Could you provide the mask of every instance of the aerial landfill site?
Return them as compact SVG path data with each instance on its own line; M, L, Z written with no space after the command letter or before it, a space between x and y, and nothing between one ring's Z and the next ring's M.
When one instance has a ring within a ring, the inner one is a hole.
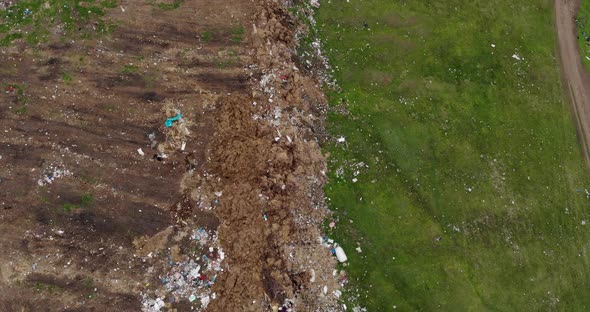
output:
M161 10L149 1L126 0L75 27L90 33L112 23L105 35L71 36L63 26L47 23L44 43L34 45L22 39L2 48L0 119L0 311L326 311L363 310L339 303L346 280L346 252L324 233L323 226L329 215L323 192L328 167L319 145L331 139L324 131L327 103L321 89L331 86L328 64L321 53L321 44L312 38L311 50L300 49L299 42L309 36L309 26L314 25L313 12L319 3L261 0L214 1L184 1L179 9ZM1 10L10 10L14 3L2 1Z

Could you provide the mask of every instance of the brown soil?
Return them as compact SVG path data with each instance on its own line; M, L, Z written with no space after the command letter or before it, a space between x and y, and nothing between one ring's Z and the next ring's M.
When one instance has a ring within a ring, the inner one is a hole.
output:
M580 5L580 0L555 0L555 21L557 30L559 54L562 71L562 75L565 87L570 96L574 113L578 128L578 132L580 136L580 141L586 162L590 166L590 77L586 71L582 63L577 42L577 32L575 23L575 19Z
M0 255L0 311L139 311L146 296L166 296L160 279L172 270L168 262L180 263L202 252L189 238L191 231L200 228L220 233L212 255L217 258L222 246L226 254L223 269L212 289L217 298L209 303L209 311L266 311L289 305L297 311L335 310L339 276L333 276L335 261L328 249L320 244L320 225L326 214L322 194L326 167L317 139L321 135L325 101L315 78L300 72L294 59L294 32L301 30L282 5L271 1L185 1L178 10L162 11L141 0L129 0L107 15L119 25L114 34L96 40L51 42L34 49L22 43L0 50L1 87L0 100ZM184 298L167 301L163 310L188 311L197 307ZM28 102L25 111L15 91L4 91L8 84L23 85ZM162 122L179 111L184 118L168 130ZM245 25L245 34L236 40L236 27ZM72 82L62 79L64 72L72 76ZM206 41L201 34L211 33Z
M250 1L187 1L177 10L161 11L141 0L122 1L124 12L119 8L112 10L108 19L118 21L119 26L113 34L96 40L50 42L36 49L21 43L1 49L0 60L0 212L0 303L0 311L140 311L140 292L153 276L148 271L150 264L137 257L134 242L145 236L150 237L174 224L168 209L182 199L181 180L188 167L199 170L204 164L205 148L214 130L214 102L220 94L248 90L242 67L249 62L248 48L232 39L232 30L239 25L248 25L254 10ZM172 101L190 124L191 137L187 141L186 150L169 154L167 159L159 162L151 157L157 153L157 145L151 146L154 140L161 144L166 135L163 123L166 117L163 105ZM6 90L8 84L22 85L29 100L25 112L21 110L15 93ZM37 183L54 166L72 173L43 186ZM66 71L74 78L69 83L60 79ZM208 42L199 38L205 30L212 34ZM133 70L125 72L124 66L130 64ZM142 148L146 156L138 154L137 148Z

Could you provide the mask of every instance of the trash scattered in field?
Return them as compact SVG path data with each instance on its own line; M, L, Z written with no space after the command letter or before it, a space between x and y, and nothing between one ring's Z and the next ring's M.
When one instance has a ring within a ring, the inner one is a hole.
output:
M224 271L222 263L225 258L225 252L218 246L217 233L214 231L207 231L201 227L190 234L190 240L195 246L192 248L200 250L201 256L195 257L184 256L184 260L179 262L174 261L172 255L168 256L166 261L169 266L169 270L161 279L160 291L155 292L161 294L155 299L148 298L144 293L143 306L142 311L147 312L158 312L163 306L160 304L167 300L171 302L176 302L185 300L192 304L191 310L196 311L201 311L206 308L210 301L218 296L210 289L216 282L218 278L218 274ZM146 257L151 258L152 252Z
M143 148L138 148L137 151L139 155L144 156L145 154L142 149Z
M521 61L522 59L519 55L515 53L515 54L512 55L512 58L517 59L515 60Z
M346 255L342 247L338 246L336 246L335 249L335 253L338 260L338 261L342 263L347 261L348 260Z
M39 186L45 186L45 185L53 183L56 179L65 177L70 176L72 176L72 173L62 165L51 165L44 169L40 179L37 182Z

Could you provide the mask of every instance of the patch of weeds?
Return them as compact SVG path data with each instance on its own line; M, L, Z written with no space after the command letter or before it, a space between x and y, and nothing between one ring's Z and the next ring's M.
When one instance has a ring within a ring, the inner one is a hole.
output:
M240 25L241 26L236 27L231 30L231 41L235 43L241 43L243 39L243 36L245 32L245 30L244 26Z
M24 106L17 108L14 110L16 114L26 114L27 110L28 109Z
M51 294L55 293L56 292L61 289L59 287L51 284L47 284L42 282L36 282L33 286L34 289L39 292L46 291L47 291Z
M29 97L25 95L25 90L23 86L16 84L10 84L5 87L6 91L11 92L14 94L14 103L16 107L14 108L14 112L17 114L25 114L27 111L27 107L26 107L29 101Z
M82 208L80 206L70 203L64 203L62 206L65 212L70 213L74 210Z
M62 73L62 78L61 76L62 81L67 82L65 83L69 83L73 81L73 78L71 74L67 72L63 72L65 73Z
M201 35L200 37L203 42L210 42L212 39L212 33L209 31L204 31Z
M84 208L85 207L93 203L94 202L94 198L93 194L84 194L81 198L81 204Z
M134 65L124 65L121 71L124 74L135 74L139 71L139 67L138 67Z
M118 1L116 0L105 0L100 2L101 6L105 8L110 8L110 9L114 8L118 6Z
M228 68L236 65L236 61L232 59L230 59L216 58L214 62L216 66L217 67L221 69Z
M104 8L112 5L111 1L102 2L106 5L95 5L95 0L85 0L81 1L73 0L26 0L19 1L4 10L0 10L0 46L5 46L10 44L17 39L23 39L30 45L34 46L42 42L47 41L54 28L58 28L64 33L59 36L65 39L74 35L82 37L91 37L90 31L99 32L109 28L106 23L102 18L105 13ZM99 28L93 27L98 22ZM99 25L104 25L103 30Z
M175 0L171 3L162 3L164 2L157 3L153 3L155 6L162 10L171 10L179 8L182 4L183 4L184 0Z
M79 204L69 203L64 203L61 207L68 213L70 213L75 210L83 208L87 208L89 206L94 202L94 198L93 194L87 193L88 194L84 194L80 197Z

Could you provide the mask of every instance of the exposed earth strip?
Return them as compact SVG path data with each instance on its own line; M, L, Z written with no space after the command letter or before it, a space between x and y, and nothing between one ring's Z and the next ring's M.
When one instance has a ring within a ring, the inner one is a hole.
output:
M590 165L590 154L589 150L590 142L590 77L586 71L582 63L577 42L577 33L575 21L580 4L580 0L555 0L555 21L557 32L558 47L563 79L565 88L570 97L580 137L580 141L585 159L588 165Z

